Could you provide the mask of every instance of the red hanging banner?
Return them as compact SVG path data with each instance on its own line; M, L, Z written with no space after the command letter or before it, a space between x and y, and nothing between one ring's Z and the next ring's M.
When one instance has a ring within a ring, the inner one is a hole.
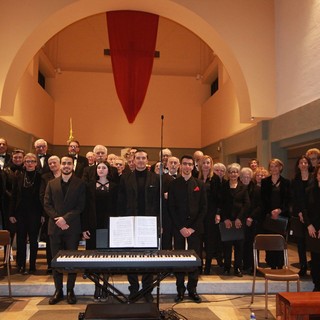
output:
M134 11L112 11L107 13L107 20L111 59L116 90L120 101L129 123L133 123L143 104L150 79L152 70L156 43L159 16L149 13Z

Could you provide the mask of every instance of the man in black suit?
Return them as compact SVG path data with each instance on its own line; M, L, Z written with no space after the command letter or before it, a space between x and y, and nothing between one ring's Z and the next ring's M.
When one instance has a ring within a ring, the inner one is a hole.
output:
M52 256L55 256L59 250L77 250L81 232L81 221L80 217L85 205L85 183L73 174L73 158L68 155L61 158L61 176L48 182L44 199L44 207L46 212L49 216L48 229L48 233L50 237ZM63 274L54 269L53 274L55 286L55 294L49 299L49 304L55 304L63 299ZM76 273L69 273L67 281L67 302L74 305L77 301L74 292L74 287L76 279Z
M203 157L204 154L203 153L201 150L196 150L193 155L194 165L192 172L192 176L196 178L198 178L199 174L199 170L198 165L199 160Z
M167 250L172 250L173 248L172 242L173 238L173 225L172 220L169 214L168 205L168 191L170 183L174 180L179 176L178 172L180 165L180 160L176 157L172 156L168 158L167 165L168 171L169 172L163 175L163 193L164 195L163 200L163 204L162 209L163 207L162 218L162 249Z
M35 151L37 158L37 171L41 174L45 173L46 172L50 172L50 169L48 165L48 160L51 155L49 154L47 154L48 147L47 143L48 142L43 139L39 139L34 142L34 145Z
M135 165L135 171L121 175L119 188L117 209L120 216L159 216L160 198L160 189L159 176L153 172L148 171L147 166L148 160L148 156L146 152L142 150L137 150L134 157ZM129 299L134 299L139 289L138 274L128 274L128 280L130 284L129 289L130 292ZM151 291L146 289L152 284L153 278L152 274L144 274L142 277L142 288L147 290L144 296L147 302L152 302L153 298Z
M201 236L204 231L204 220L207 210L207 202L206 193L203 182L192 176L192 171L194 167L194 161L192 156L186 155L181 158L181 176L171 182L169 186L168 197L169 210L174 226L174 248L177 250L184 250L186 240L188 244L188 249L193 249L200 257L201 249ZM187 288L189 296L194 302L199 303L202 301L196 291L198 280L198 268L193 272L188 273L188 281ZM176 273L177 295L174 302L179 302L183 301L186 288L184 282L185 273Z
M2 137L0 137L0 170L1 170L9 164L11 158L9 153L7 153L7 148L8 148L6 139Z
M70 155L73 157L74 161L74 172L77 177L82 178L82 177L84 170L85 167L88 167L88 160L86 157L82 156L79 154L80 150L80 145L78 141L76 140L71 140L70 142L69 140L68 151L69 155Z

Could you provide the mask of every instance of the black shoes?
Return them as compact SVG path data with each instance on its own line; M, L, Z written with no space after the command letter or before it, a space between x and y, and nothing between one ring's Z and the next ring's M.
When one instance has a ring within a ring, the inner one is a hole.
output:
M182 302L184 299L184 294L182 293L178 293L174 300L176 303Z
M152 303L154 300L154 298L152 294L150 293L146 293L144 296L145 301L148 303Z
M56 304L60 301L62 301L64 297L63 295L63 291L61 290L56 290L54 294L49 300L49 304L52 305Z
M67 300L68 304L76 304L77 300L75 295L73 289L72 290L68 290L67 295Z
M201 297L195 292L193 293L189 293L189 295L188 295L190 299L197 303L201 303L202 301Z
M239 277L243 277L243 275L240 269L239 268L235 268L234 273L235 276Z
M223 273L223 275L230 275L230 269L228 268L224 268Z
M301 266L301 268L299 272L298 273L300 277L306 276L307 270L307 266Z

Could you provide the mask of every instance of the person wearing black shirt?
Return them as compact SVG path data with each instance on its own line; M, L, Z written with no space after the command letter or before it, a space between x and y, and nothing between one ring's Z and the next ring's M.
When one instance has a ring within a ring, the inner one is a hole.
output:
M117 208L119 216L158 216L160 204L159 176L152 172L148 171L147 166L148 160L148 156L146 152L142 150L137 150L134 155L135 171L121 175L118 196L118 203ZM130 293L129 298L133 300L139 289L138 274L128 274L128 280L130 284L129 289ZM142 288L147 291L144 297L147 302L152 302L153 298L152 293L146 289L151 285L154 277L150 274L143 274L142 279Z
M56 256L59 250L77 250L81 232L81 215L85 207L86 196L85 183L73 174L73 158L68 155L61 158L61 176L48 182L45 193L44 202L44 208L49 217L48 228L48 232L50 239L52 255ZM63 274L57 270L53 270L53 275L55 286L55 294L49 299L49 304L54 305L63 299ZM76 273L69 273L67 281L67 302L74 305L77 301L74 290L76 278Z

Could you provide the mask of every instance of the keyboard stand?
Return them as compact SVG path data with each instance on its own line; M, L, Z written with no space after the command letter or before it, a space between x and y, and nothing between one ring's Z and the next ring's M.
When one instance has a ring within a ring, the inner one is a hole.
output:
M136 294L129 298L129 296L125 294L120 290L118 289L108 281L104 278L101 272L95 272L87 269L84 273L83 277L88 279L95 283L95 285L101 288L101 290L104 290L107 296L111 296L117 300L118 302L123 303L129 304L134 303L140 299L148 292L152 292L153 289L156 288L156 300L157 306L159 309L160 300L159 302L160 290L160 282L170 275L170 272L157 273L152 282L147 288L140 289ZM110 274L106 272L105 274Z

